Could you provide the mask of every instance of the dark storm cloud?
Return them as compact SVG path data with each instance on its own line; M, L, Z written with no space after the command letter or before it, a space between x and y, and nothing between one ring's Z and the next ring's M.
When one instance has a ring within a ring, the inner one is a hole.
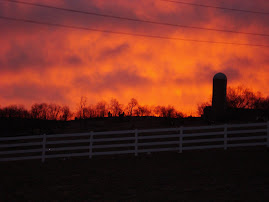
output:
M15 42L11 43L9 48L6 51L5 55L0 56L1 66L2 64L1 70L16 71L26 68L44 68L44 67L53 65L55 63L52 61L48 60L47 53L46 49L41 48L44 46L39 42L32 42L28 41L27 43L21 44Z
M125 43L121 44L115 47L111 48L106 48L102 51L101 51L98 59L100 60L113 59L118 56L122 55L123 54L129 50L130 50L130 48L129 44Z
M222 72L226 75L228 80L231 81L236 81L240 79L241 77L240 70L239 72L238 68L228 67L224 69L220 72Z
M240 70L242 71L246 71L247 69L251 69L255 66L258 69L257 64L254 63L253 59L251 59L247 57L242 57L232 56L228 59L223 61L223 62L221 65L222 72L224 72L231 81L235 81L240 79L242 75L240 72Z
M19 98L23 100L31 102L33 101L37 101L44 100L44 101L48 100L52 100L56 102L60 102L66 100L65 96L67 89L60 88L54 87L56 86L48 85L44 86L39 84L33 83L26 82L17 84L16 83L12 84L1 85L0 88L0 96L4 98L4 99L11 100Z
M243 12L237 12L229 10L214 9L208 8L191 6L179 4L172 4L181 11L179 12L175 12L169 15L163 14L157 16L164 15L160 19L167 19L164 21L173 22L179 24L183 24L193 26L197 26L216 29L240 31L243 32L262 33L266 34L269 30L269 26L268 15L255 14L251 13ZM238 1L229 0L223 1L217 1L206 0L201 2L200 0L193 0L192 3L209 5L230 8L246 10L251 10L264 12L268 12L269 8L269 2L264 0L260 0L254 1L250 0ZM207 33L213 36L219 33L226 37L228 42L229 37L237 36L237 34L222 32L200 30L195 30L200 33ZM246 35L240 34L240 36L248 37L249 40L257 43L257 41L265 42L269 43L269 38L258 36ZM195 29L184 29L185 32L189 33L193 33ZM250 27L252 30L248 30ZM257 29L252 29L256 27Z
M181 85L190 85L194 84L195 85L208 84L216 73L217 73L217 71L213 69L212 65L207 65L197 64L196 69L195 67L196 71L192 75L188 77L184 76L185 77L179 77L174 80L175 83Z
M79 1L67 0L63 2L44 2L43 4L91 12L125 17L142 19L193 26L197 26L224 29L231 29L238 30L245 29L253 25L260 27L261 30L253 30L256 32L264 32L268 31L269 22L266 15L251 14L242 12L235 12L224 10L195 7L178 4L172 4L176 9L168 14L161 11L156 2L152 1L143 2L143 4L138 0L126 2L124 1L91 1L81 0ZM146 33L150 34L152 33L164 35L169 35L176 31L183 31L184 34L193 33L196 29L188 29L176 27L162 26L158 26L146 23L131 22L126 20L121 20L69 12L59 10L43 8L32 6L24 6L14 3L2 3L3 7L0 10L0 14L16 17L20 17L47 22L59 23L71 25L112 30L128 30L131 32ZM215 3L211 1L203 1L204 4L242 9L267 11L269 8L269 3L263 0L253 1L249 0L241 1L237 1L227 0L229 1ZM41 28L40 26L24 23L16 23L19 26L14 26L15 23L3 23L2 25L3 29L10 29L21 32L32 31L38 32ZM221 19L222 24L209 25L217 19ZM143 5L146 6L148 11L137 12L137 9L143 8ZM164 7L172 3L167 2L160 2ZM26 11L20 8L24 7L29 9ZM214 35L217 32L207 32ZM195 3L202 3L199 1L192 1ZM199 32L205 32L200 29ZM262 39L269 41L269 39ZM227 35L232 33L226 33Z
M263 68L265 67L256 64L260 64L256 62L255 63L253 58L244 57L240 57L232 56L234 57L230 57L228 60L224 60L222 64L221 63L221 67L231 82L232 81L236 81L241 79L243 71L244 72L250 72L247 70L253 70L254 66L256 70Z
M78 66L84 64L84 63L83 59L78 55L74 54L72 55L70 55L65 58L65 62L70 65L73 66Z
M61 45L66 46L60 42L57 42L50 46L46 45L51 42L49 39L40 40L42 36L35 39L29 40L24 41L26 42L20 42L15 40L9 44L9 47L5 50L3 55L0 55L0 72L16 72L27 69L30 69L34 71L43 71L56 66L54 65L67 67L70 66L78 66L83 64L86 62L78 54L72 53L62 53L59 47L63 48ZM54 53L54 55L51 54L52 50ZM69 50L66 47L65 50ZM59 56L56 55L59 54Z
M81 76L74 79L73 84L74 88L84 89L87 91L96 93L104 91L112 91L124 89L129 88L138 88L142 86L146 87L148 85L152 83L152 81L148 78L141 76L136 72L127 70L116 70L116 71L108 73L104 75L99 75L99 72L95 75L91 76Z
M29 6L13 3L5 3L0 12L1 15L7 15L11 17L22 17L27 19L31 19L45 22L64 23L68 22L69 25L84 26L95 28L100 27L100 24L109 28L113 27L115 31L115 29L123 27L130 29L136 28L141 28L146 29L150 27L149 31L153 27L146 23L137 23L124 20L119 20L108 18L69 12L59 10ZM97 6L99 2L91 1L74 1L66 1L60 6L56 3L48 2L50 3L43 3L43 4L59 6L59 7L70 8L77 10L79 10L118 16L134 18L139 18L136 13L135 10L136 7L123 7L119 2L121 1L114 1L113 3L107 2L102 6ZM151 8L149 8L148 11L150 15L154 16L154 20L160 20L165 22L182 23L182 21L187 24L194 22L201 21L208 21L210 16L202 9L197 10L195 18L192 14L188 13L188 9L186 9L186 12L174 12L167 15L167 13L162 14ZM23 25L26 27L32 27L34 26L27 23ZM22 11L21 7L30 8L26 11ZM35 25L37 31L40 27ZM13 30L17 28L13 26ZM4 2L0 2L2 4Z
M224 73L228 77L229 81L233 81L238 80L241 78L241 75L238 67L234 67L228 66L218 68L218 70L213 69L213 65L205 65L199 64L196 66L196 70L193 76L187 77L177 78L175 79L175 83L181 85L193 85L191 84L198 85L206 85L211 83L213 78L216 73L220 72Z
M222 62L221 67L223 67L223 68L232 66L235 67L250 68L254 66L254 64L253 59L246 57L231 56L229 59L223 61L223 64Z
M0 15L11 17L27 19L43 22L57 23L74 26L80 26L92 28L101 28L105 29L104 26L107 28L122 28L120 27L133 28L129 21L123 20L123 21L115 19L92 15L88 15L74 12L70 12L49 8L44 8L40 7L23 5L14 3L0 2ZM67 0L63 2L36 2L39 4L47 5L89 12L96 13L112 15L116 15L128 17L137 18L135 11L135 8L127 7L122 7L120 3L114 2L107 2L101 6L100 6L98 1L91 1L81 0L79 1ZM12 29L14 33L14 31L22 33L26 31L37 32L41 29L43 29L42 26L36 25L20 22L15 23L11 21L7 22L0 19L3 28L8 29ZM135 29L137 26L144 27L144 25L140 23L138 24L134 23ZM18 26L14 26L14 24L18 24Z

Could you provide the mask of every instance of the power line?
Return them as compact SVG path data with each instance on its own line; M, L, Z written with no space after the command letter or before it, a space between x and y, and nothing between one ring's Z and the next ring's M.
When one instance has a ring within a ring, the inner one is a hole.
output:
M243 12L256 14L260 14L269 15L269 12L265 12L249 10L240 9L230 8L225 7L215 6L200 4L186 2L171 0L159 0L162 1L174 3L182 4L186 5L202 7L209 8L218 9L234 11L239 12Z
M269 46L269 45L257 44L238 43L228 42L213 41L201 40L192 39L180 38L163 36L153 35L140 34L124 32L107 30L96 29L92 28L77 26L70 25L66 25L55 23L41 22L33 20L26 19L14 18L4 16L0 16L0 19L12 21L16 21L34 24L41 25L51 26L79 30L84 30L89 31L106 33L122 35L151 38L162 39L171 40L186 41L190 42L207 43L215 44L232 45L244 46L259 47L264 47L268 48Z
M33 3L15 0L0 0L1 1L5 1L15 3L40 7L54 9L61 10L69 12L79 13L83 14L92 15L109 18L112 18L120 20L125 20L129 21L146 23L151 24L168 26L185 28L190 29L213 31L218 32L222 32L238 34L250 35L257 36L269 37L269 34L261 33L244 32L233 30L220 29L214 28L210 28L202 27L192 26L177 24L162 22L145 20L141 19L137 19L133 18L123 17L112 15L102 14L93 12L83 11L65 8L52 6L48 5ZM164 1L166 0L162 0Z

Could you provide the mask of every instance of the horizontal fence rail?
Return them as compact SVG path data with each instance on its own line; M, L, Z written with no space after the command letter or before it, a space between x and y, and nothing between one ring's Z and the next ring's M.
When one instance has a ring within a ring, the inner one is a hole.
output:
M260 146L265 146L269 147L269 122L263 123L237 124L229 124L209 126L188 127L184 127L156 129L150 129L117 131L95 132L67 134L60 134L31 136L5 137L0 138L0 161L12 161L21 160L40 159L43 163L46 159L57 158L81 157L86 156L91 159L94 156L124 154L133 154L137 156L140 153L163 152L168 151L176 151L180 153L190 150L212 149L216 149L220 148L224 149L237 147Z

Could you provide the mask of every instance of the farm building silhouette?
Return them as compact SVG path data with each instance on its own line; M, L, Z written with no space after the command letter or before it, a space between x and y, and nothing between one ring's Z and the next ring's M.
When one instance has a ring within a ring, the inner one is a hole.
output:
M208 121L218 122L237 121L268 121L269 114L268 110L256 109L235 108L231 108L227 106L227 77L225 74L221 73L217 73L213 78L213 89L212 102L212 106L208 106L204 108L203 118Z

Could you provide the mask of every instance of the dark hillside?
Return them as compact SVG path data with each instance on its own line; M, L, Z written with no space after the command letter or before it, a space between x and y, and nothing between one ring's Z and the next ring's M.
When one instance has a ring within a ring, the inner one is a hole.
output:
M43 164L38 161L31 161L7 163L1 163L0 170L1 175L0 194L1 201L103 201L111 200L116 201L120 200L125 201L165 201L169 200L186 201L268 201L269 197L269 154L263 149L253 149L249 150L208 151L196 152L187 152L182 154L170 153L166 153L150 155L141 155L136 158L128 156L119 157L101 158L89 160L85 159L61 160L50 160Z

